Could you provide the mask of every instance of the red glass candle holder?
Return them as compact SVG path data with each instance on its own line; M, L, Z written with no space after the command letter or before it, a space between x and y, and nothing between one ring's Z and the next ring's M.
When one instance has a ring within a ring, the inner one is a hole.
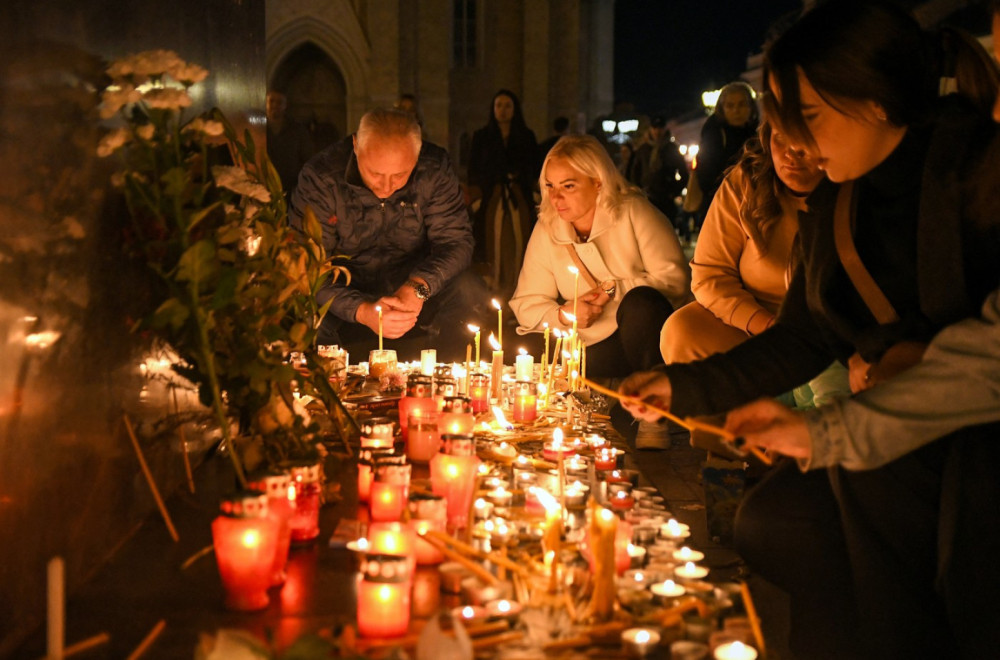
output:
M444 401L446 398L460 396L457 380L451 374L450 366L445 372L435 375L434 390L434 398L439 411L443 409Z
M411 468L410 464L389 463L381 460L375 467L375 476L371 488L369 503L370 514L373 521L399 521L407 506L410 474Z
M439 424L440 413L436 410L415 409L409 413L408 430L406 445L406 456L412 462L425 463L435 456L440 449L441 439Z
M437 411L437 404L433 397L433 379L431 375L417 374L410 374L407 379L406 394L400 398L398 405L398 414L401 437L404 441L408 439L408 424L409 416L416 411Z
M243 491L222 500L220 505L221 515L212 522L213 547L221 580L226 594L224 603L228 609L239 611L252 611L266 608L269 602L267 590L270 586L278 537L278 524L268 516L268 496L257 491Z
M447 528L447 501L443 496L424 494L413 494L410 499L409 505L410 511L410 525L416 535L415 539L416 561L418 565L432 565L439 564L444 560L444 556L440 549L422 538L422 534L430 530L445 532Z
M462 528L467 524L478 478L479 459L475 456L475 441L471 435L442 435L442 451L430 461L430 473L433 494L446 497L449 524Z
M438 419L438 429L441 434L458 435L470 434L474 433L475 417L469 399L465 397L449 397L444 400L444 404Z
M321 484L320 479L320 464L307 461L290 463L289 468L294 488L294 499L295 511L290 521L291 539L293 543L311 542L319 536L319 517Z
M490 398L490 380L489 375L481 373L474 373L469 376L469 397L472 407L472 412L477 414L489 410Z
M374 478L374 466L378 460L388 457L393 456L394 452L393 448L361 448L359 453L358 474L358 501L368 503L370 494L370 488Z
M538 415L537 402L538 404L537 388L537 384L530 381L517 381L514 385L512 411L513 421L520 423L529 423L535 421Z
M249 489L265 493L268 499L268 516L274 520L278 529L278 533L274 559L271 571L271 585L284 584L286 577L285 571L291 538L291 520L295 513L295 494L290 472L275 469L256 473L248 476L247 483Z
M595 451L594 461L595 469L608 471L617 469L617 459L619 452L617 448L610 447L603 447Z
M403 636L408 630L410 615L410 571L406 557L389 555L380 555L372 554L365 557L362 562L357 597L357 617L358 631L362 636L378 638Z
M360 443L363 448L392 448L394 445L394 439L395 423L388 417L380 416L370 418L361 423L361 434Z

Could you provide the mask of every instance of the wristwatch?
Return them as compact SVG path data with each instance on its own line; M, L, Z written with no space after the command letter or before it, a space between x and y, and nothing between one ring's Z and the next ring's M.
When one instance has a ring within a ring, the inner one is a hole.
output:
M425 284L414 279L410 279L405 283L414 289L415 294L419 300L425 301L430 298L431 293L429 287Z
M616 292L616 285L614 280L606 280L601 283L602 289L610 299L614 299Z

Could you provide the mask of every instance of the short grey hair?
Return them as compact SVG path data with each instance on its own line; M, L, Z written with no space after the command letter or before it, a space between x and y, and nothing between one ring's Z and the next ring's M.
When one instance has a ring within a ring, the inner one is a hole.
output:
M368 140L373 137L386 138L401 138L411 140L416 153L419 153L422 145L422 133L421 128L415 116L408 112L393 108L377 108L368 112L362 117L356 135L356 146L358 150L364 151Z

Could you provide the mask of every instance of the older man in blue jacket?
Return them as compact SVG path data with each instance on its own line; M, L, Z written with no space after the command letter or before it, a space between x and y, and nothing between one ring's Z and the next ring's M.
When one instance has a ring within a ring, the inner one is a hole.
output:
M299 228L306 209L310 207L323 226L323 245L336 264L348 267L352 281L327 284L317 296L321 304L333 299L319 333L319 344L339 344L359 352L375 346L378 327L378 306L382 309L383 336L389 340L413 336L415 328L440 336L436 342L444 360L463 356L467 337L466 323L483 320L489 294L481 280L469 270L473 248L471 225L458 180L445 150L422 140L420 126L411 114L392 109L375 109L362 117L357 133L317 154L304 166L290 204L290 222Z

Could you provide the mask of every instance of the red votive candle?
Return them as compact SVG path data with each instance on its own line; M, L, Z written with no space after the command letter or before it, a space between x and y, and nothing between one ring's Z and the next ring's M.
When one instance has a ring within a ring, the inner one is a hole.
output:
M409 481L411 466L407 464L400 464L380 462L375 466L375 476L372 484L369 500L370 515L373 521L399 521L406 508L408 500Z
M294 499L295 511L290 521L291 535L292 542L308 542L317 538L319 534L320 482L320 464L307 461L302 461L290 463L290 472L294 489Z
M489 410L490 394L490 382L488 374L477 373L469 375L469 397L471 401L472 412L477 414Z
M220 501L221 515L212 522L213 547L222 584L226 594L224 603L228 609L239 611L252 611L266 608L269 602L267 590L271 585L272 572L278 538L278 524L268 516L268 500L266 495L257 491L242 491Z
M602 470L615 470L617 466L617 457L619 452L617 448L602 447L596 450L594 460L595 469Z
M438 430L440 434L459 435L470 434L474 432L475 417L469 399L465 397L446 397L441 412L438 418Z
M271 586L284 583L286 576L285 571L291 538L291 520L295 513L295 494L290 473L279 470L269 470L248 476L247 484L249 489L265 493L268 499L268 516L274 520L277 526L278 533L274 559L271 571Z
M513 421L520 423L526 423L535 421L538 415L537 404L538 399L537 394L537 384L529 381L517 381L514 386L512 411Z
M416 561L418 565L433 565L441 563L444 559L443 553L435 546L427 542L421 535L425 532L431 530L445 532L447 528L447 499L436 495L416 494L411 496L409 504L411 517L410 525L415 534Z
M379 417L373 417L361 423L361 432L360 443L362 448L392 448L394 444L394 422L388 417L381 416Z
M434 411L438 409L433 396L433 379L431 375L417 374L410 374L407 379L406 394L400 398L398 405L398 414L401 437L404 441L408 439L408 432L409 416L416 411Z
M443 435L441 452L430 461L430 474L433 493L447 499L448 523L458 527L464 527L467 523L478 477L479 460L475 454L475 442L471 434L466 435Z
M409 415L406 445L406 455L411 462L426 463L439 451L441 440L440 430L438 425L440 413L436 410L415 409L410 411Z
M406 557L389 555L373 555L366 556L362 562L357 597L357 617L358 631L362 636L379 638L403 636L408 630L410 615L410 571Z

